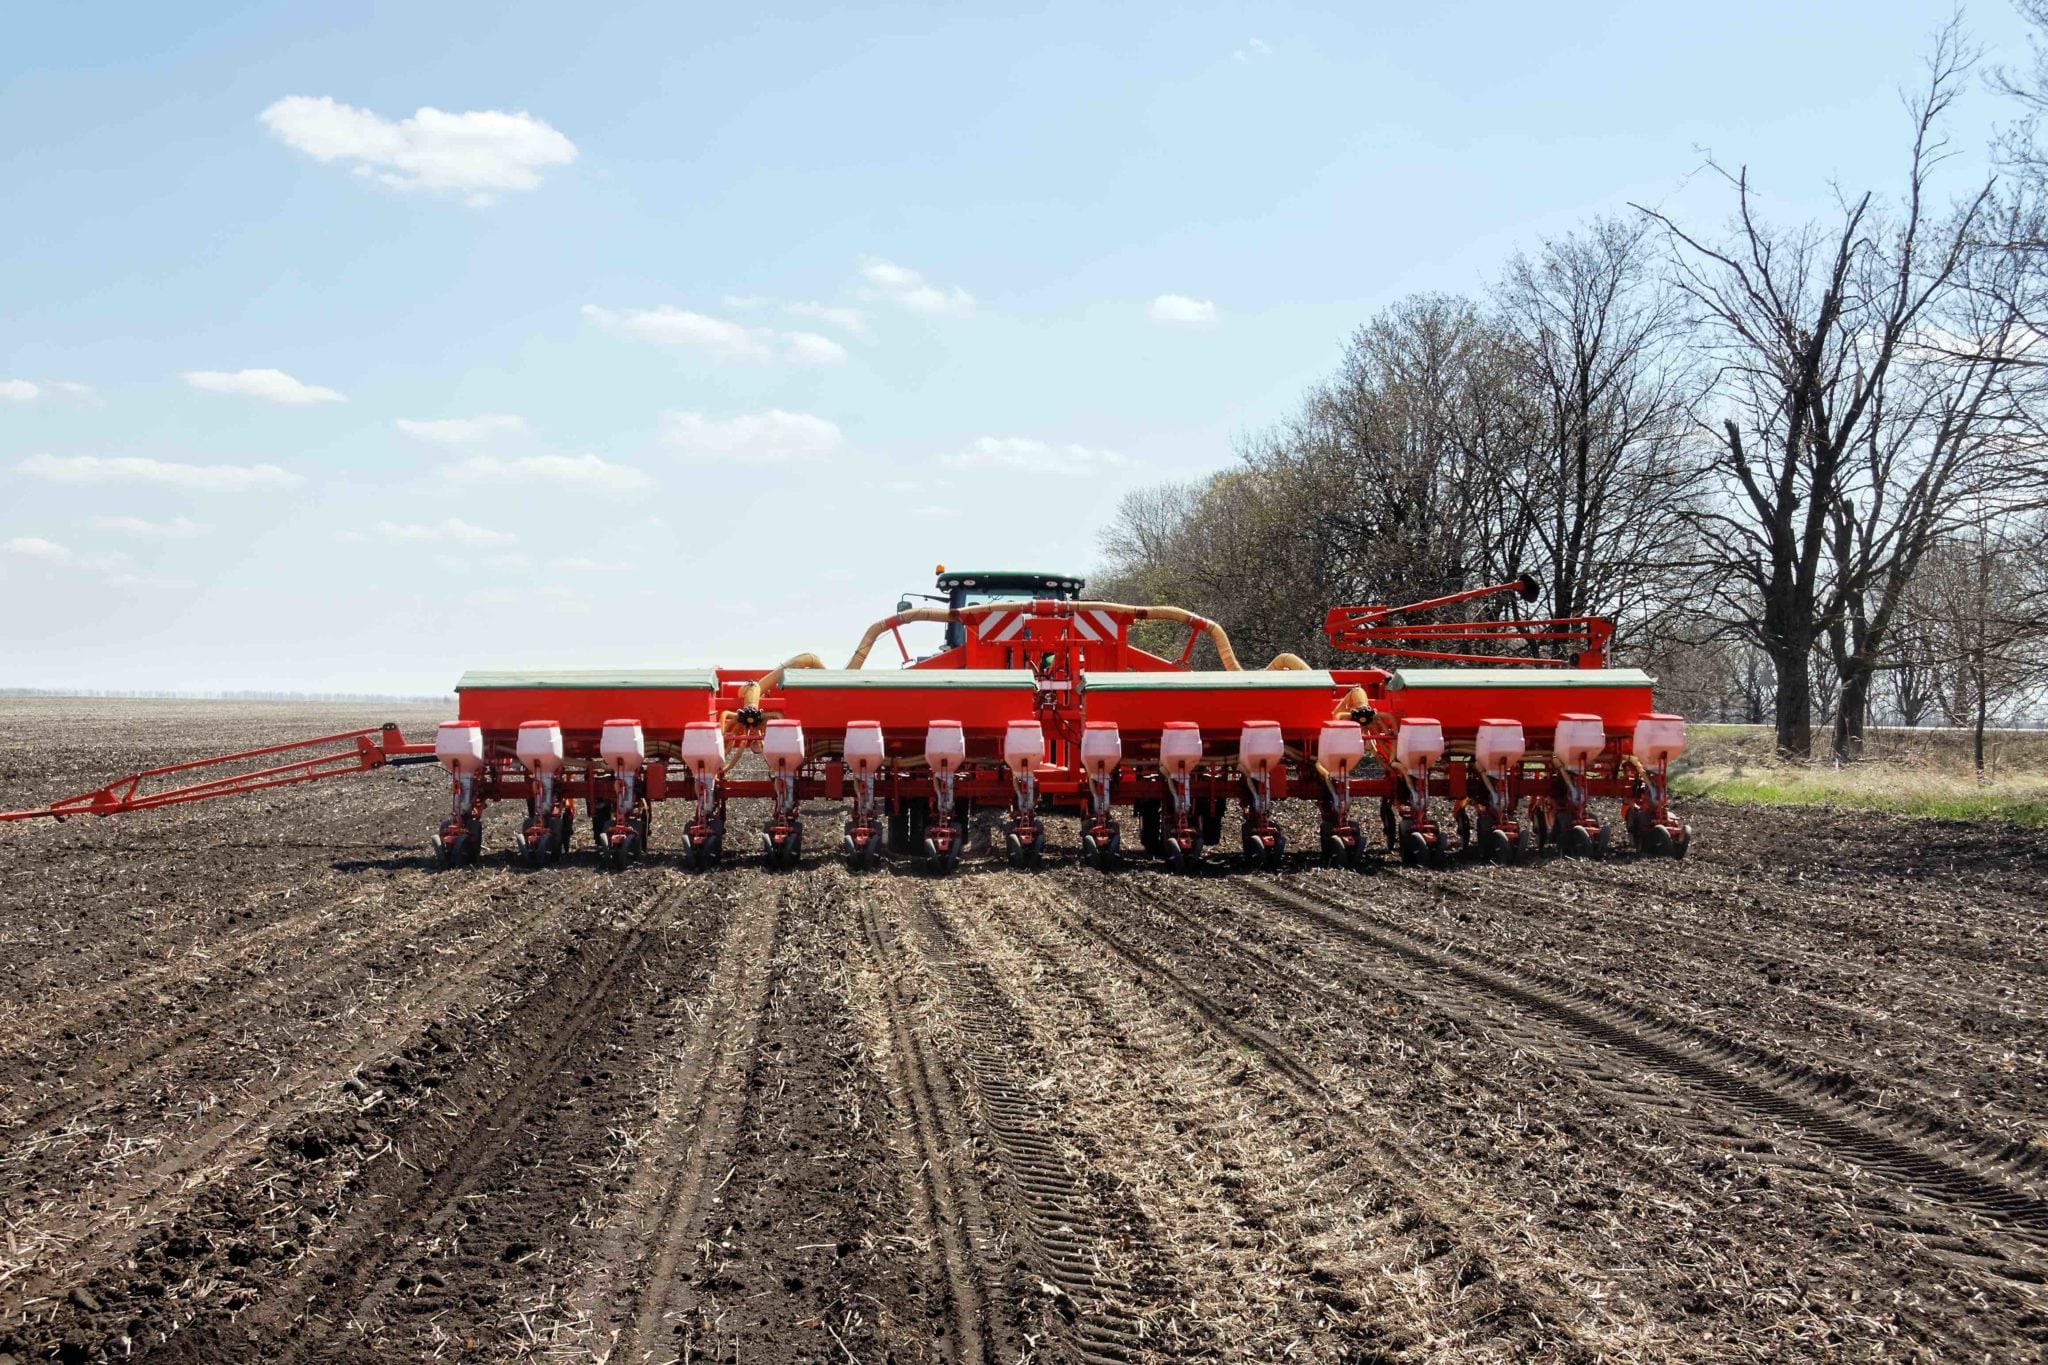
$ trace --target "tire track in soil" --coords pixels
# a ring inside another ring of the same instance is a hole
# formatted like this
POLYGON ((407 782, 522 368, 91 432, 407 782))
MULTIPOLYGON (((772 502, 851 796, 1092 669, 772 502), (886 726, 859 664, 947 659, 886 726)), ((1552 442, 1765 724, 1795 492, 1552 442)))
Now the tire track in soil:
POLYGON ((1333 1243, 1369 1244, 1378 1252, 1401 1239, 1385 1212, 1348 1216, 1333 1212, 1343 1180, 1327 1143, 1293 1143, 1286 1118, 1244 1104, 1241 1077, 1204 1062, 1185 1029, 1157 1010, 1134 1023, 1110 1002, 1119 989, 1092 959, 1083 968, 1044 935, 1025 929, 1002 892, 977 891, 970 900, 946 899, 949 925, 1001 983, 1007 1016, 1044 1049, 1061 1048, 1068 1126, 1088 1135, 1094 1152, 1089 1169, 1129 1192, 1135 1219, 1150 1220, 1147 1240, 1165 1241, 1147 1306, 1155 1319, 1153 1358, 1213 1358, 1224 1340, 1244 1359, 1298 1355, 1304 1340, 1321 1342, 1343 1359, 1371 1360, 1370 1350, 1392 1344, 1381 1319, 1341 1287, 1344 1274, 1332 1267, 1333 1243), (1268 1159, 1277 1150, 1304 1157, 1299 1162, 1268 1159))
MULTIPOLYGON (((426 867, 420 842, 389 843, 391 820, 412 815, 419 803, 412 783, 401 780, 394 786, 313 791, 303 787, 213 805, 195 805, 111 818, 110 834, 132 817, 145 823, 134 842, 85 838, 77 842, 27 841, 0 846, 0 878, 35 878, 19 902, 48 928, 34 945, 0 937, 0 957, 12 953, 42 999, 32 1027, 45 1030, 51 1006, 90 1007, 109 984, 125 989, 183 967, 179 959, 215 928, 234 929, 237 941, 284 927, 317 934, 321 926, 306 916, 331 907, 353 888, 349 871, 390 862, 363 855, 401 853, 404 865, 426 867), (140 936, 176 954, 169 963, 115 980, 81 978, 79 951, 97 954, 140 936), (326 897, 244 934, 235 923, 274 899, 295 899, 310 891, 326 897), (365 860, 355 868, 338 862, 318 869, 321 882, 308 887, 306 861, 289 850, 324 850, 365 860), (253 824, 265 832, 258 840, 226 837, 253 824), (55 944, 73 942, 73 954, 60 953, 55 944), (165 909, 185 907, 191 912, 166 916, 165 909)), ((23 1021, 0 1005, 0 1033, 23 1029, 23 1021)))
POLYGON ((863 896, 855 911, 866 948, 879 977, 890 1045, 891 1089, 908 1121, 917 1161, 913 1218, 935 1251, 951 1327, 938 1348, 953 1365, 992 1365, 1017 1353, 991 1316, 990 1304, 999 1281, 983 1254, 994 1245, 993 1226, 979 1192, 969 1153, 970 1131, 958 1098, 931 1041, 923 1036, 903 984, 904 970, 894 928, 883 921, 872 896, 863 896))
MULTIPOLYGON (((91 1090, 29 1112, 0 1130, 0 1159, 30 1136, 50 1127, 67 1126, 117 1098, 123 1086, 164 1071, 186 1055, 211 1042, 220 1026, 249 1011, 250 1003, 241 993, 241 978, 218 983, 227 987, 227 995, 210 1008, 182 1015, 172 1027, 151 1029, 142 1041, 125 1047, 95 1076, 91 1090)), ((489 894, 509 884, 511 875, 502 873, 483 884, 454 885, 447 879, 436 879, 429 902, 423 906, 410 903, 358 937, 341 941, 339 953, 306 958, 278 973, 264 975, 260 982, 266 994, 294 997, 316 992, 356 972, 358 962, 395 942, 418 937, 466 917, 490 912, 489 894)), ((321 930, 332 931, 333 925, 319 922, 292 939, 311 939, 321 930)), ((209 974, 219 970, 209 963, 209 974)))
POLYGON ((639 1147, 650 1155, 636 1170, 620 1209, 594 1255, 599 1272, 568 1299, 569 1318, 587 1326, 577 1336, 602 1338, 593 1355, 622 1362, 650 1358, 673 1305, 680 1263, 695 1243, 711 1160, 730 1147, 745 1099, 745 1060, 758 1034, 770 983, 771 963, 782 927, 784 893, 766 897, 756 894, 744 897, 719 946, 714 970, 678 1064, 662 1079, 653 1119, 639 1147))
MULTIPOLYGON (((176 1141, 160 1144, 160 1158, 126 1168, 120 1178, 133 1183, 117 1196, 102 1197, 109 1211, 66 1229, 61 1242, 67 1257, 62 1266, 41 1265, 33 1258, 19 1266, 19 1291, 0 1298, 0 1323, 14 1318, 21 1305, 48 1293, 52 1287, 92 1275, 129 1252, 146 1230, 205 1182, 260 1150, 272 1133, 298 1120, 318 1101, 319 1091, 337 1075, 351 1075, 392 1050, 425 1019, 440 1014, 521 945, 557 908, 545 900, 451 972, 425 981, 421 990, 395 998, 389 1016, 367 1037, 345 1037, 332 1050, 297 1060, 286 1079, 257 1091, 237 1091, 211 1119, 176 1141)), ((473 908, 481 912, 491 909, 487 903, 473 908)))
MULTIPOLYGON (((1896 967, 1887 975, 1849 965, 1836 956, 1780 941, 1740 936, 1660 914, 1636 894, 1620 904, 1587 905, 1583 899, 1488 881, 1476 888, 1483 904, 1593 920, 1558 928, 1599 953, 1624 955, 1641 947, 1629 930, 1655 929, 1662 944, 1680 938, 1720 949, 1690 955, 1690 986, 1703 976, 1727 987, 1728 999, 1691 1002, 1696 1013, 1715 1017, 1685 1026, 1769 1054, 1774 1067, 1796 1069, 1804 1082, 1837 1099, 1883 1110, 1931 1135, 1960 1142, 1965 1151, 2014 1151, 2016 1163, 2048 1170, 2048 1148, 2029 1147, 2027 1136, 2013 1137, 2034 1121, 2023 1096, 1969 1089, 1972 1075, 2009 1065, 2006 1038, 1964 1034, 1938 1008, 1967 1003, 2023 1029, 2040 1023, 2012 1002, 1973 991, 1951 979, 1896 967), (1894 1008, 1832 998, 1824 992, 1773 983, 1776 991, 1808 1013, 1743 1011, 1743 991, 1756 983, 1734 964, 1761 958, 1800 967, 1857 995, 1883 988, 1894 1008), (1869 1067, 1869 1055, 1889 1038, 1938 1046, 1955 1074, 1918 1075, 1908 1067, 1869 1067), (1833 1040, 1806 1037, 1796 1026, 1817 1016, 1839 1018, 1865 1047, 1852 1054, 1833 1040), (1958 1117, 1957 1104, 1966 1091, 1975 1116, 1958 1117), (1898 1002, 1910 994, 1927 1002, 1909 1009, 1898 1002)), ((1602 982, 1596 989, 1614 1004, 1656 1012, 1657 984, 1602 982)), ((1525 929, 1510 927, 1499 942, 1478 947, 1497 956, 1523 951, 1572 957, 1535 931, 1535 945, 1511 941, 1525 929)), ((1323 887, 1316 894, 1351 911, 1374 915, 1381 901, 1323 887)), ((1406 931, 1432 941, 1461 932, 1448 925, 1430 925, 1426 912, 1415 912, 1405 922, 1406 931)), ((1445 886, 1433 908, 1442 912, 1458 904, 1449 897, 1474 888, 1469 882, 1445 886)))
MULTIPOLYGON (((1660 913, 1644 898, 1644 888, 1614 878, 1579 875, 1573 879, 1615 893, 1618 903, 1598 906, 1602 932, 1621 926, 1655 928, 1665 935, 1717 946, 1730 957, 1764 957, 1798 964, 1864 987, 1882 982, 1888 989, 1918 991, 1936 1004, 1964 1002, 2030 1027, 2048 1025, 2048 1016, 2024 1009, 2025 1001, 1975 990, 1963 982, 1901 970, 1895 956, 1901 945, 1890 943, 1895 957, 1881 965, 1846 961, 1838 948, 1816 948, 1778 937, 1764 939, 1660 913)), ((1469 893, 1482 903, 1509 905, 1561 915, 1585 912, 1583 901, 1568 892, 1550 893, 1533 887, 1489 881, 1450 883, 1446 888, 1469 893)), ((1770 917, 1813 935, 1834 934, 1842 931, 1779 912, 1770 917)), ((1809 996, 1818 1007, 1849 1013, 1870 1014, 1868 1007, 1809 996)), ((1759 913, 1756 907, 1743 904, 1739 914, 1759 913)), ((1920 945, 1905 945, 1902 951, 1922 953, 1920 945)), ((1927 956, 1941 958, 1953 955, 1926 951, 1927 956)))
POLYGON ((921 1362, 946 1353, 951 1303, 935 1241, 916 1211, 919 1164, 891 1068, 881 981, 867 960, 853 905, 859 884, 847 871, 827 861, 791 876, 754 874, 762 895, 782 887, 781 920, 756 1038, 739 1063, 741 1096, 731 1136, 709 1166, 693 1224, 668 1231, 681 1250, 664 1285, 658 1341, 643 1334, 630 1350, 599 1352, 606 1360, 782 1362, 837 1360, 921 1362))
POLYGON ((1003 1165, 1006 1179, 1023 1207, 1035 1271, 1062 1291, 1074 1317, 1068 1328, 1076 1358, 1092 1362, 1128 1362, 1143 1356, 1142 1327, 1132 1305, 1133 1285, 1103 1270, 1103 1251, 1117 1239, 1092 1192, 1064 1158, 1057 1143, 1058 1121, 1044 1103, 1018 1080, 1014 1060, 1027 1041, 1021 1031, 1007 1022, 1011 1014, 986 964, 974 960, 925 896, 896 897, 897 911, 927 940, 926 960, 953 1007, 953 1018, 964 1045, 961 1059, 1003 1165))
MULTIPOLYGON (((1840 917, 1822 921, 1796 914, 1784 905, 1768 900, 1741 901, 1743 910, 1801 931, 1833 933, 1884 950, 1880 955, 1887 969, 1897 970, 1893 955, 1902 950, 2039 977, 2048 975, 2048 960, 2030 958, 1958 941, 1954 936, 1935 933, 1902 940, 1899 926, 1881 929, 1840 917)), ((1639 895, 1645 888, 1614 868, 1595 862, 1582 862, 1575 876, 1621 894, 1639 895)), ((1744 883, 1771 880, 1767 875, 1744 875, 1748 869, 1738 868, 1731 872, 1715 867, 1711 869, 1726 884, 1720 894, 1735 900, 1744 894, 1744 883)), ((2038 916, 2012 909, 1989 907, 1990 912, 2012 920, 2008 928, 2038 933, 2038 916)), ((1875 888, 1857 888, 1871 893, 1874 899, 1890 899, 1896 888, 1881 885, 1875 888)), ((1957 921, 1929 914, 1925 921, 1940 927, 1952 927, 1957 921)), ((1916 897, 1907 902, 1917 907, 1932 907, 1933 903, 1916 897)), ((1952 912, 1952 903, 1939 908, 1952 912)))
MULTIPOLYGON (((1442 1173, 1427 1170, 1389 1134, 1367 1124, 1309 1063, 1268 1030, 1238 1020, 1238 1011, 1106 927, 1074 889, 1048 880, 1031 904, 1068 938, 1106 950, 1122 975, 1154 1001, 1175 1001, 1199 1033, 1205 1033, 1241 1064, 1250 1059, 1278 1082, 1271 1092, 1294 1112, 1322 1117, 1348 1149, 1336 1167, 1349 1183, 1365 1182, 1377 1195, 1371 1202, 1399 1211, 1380 1230, 1389 1241, 1416 1248, 1408 1275, 1461 1249, 1467 1258, 1449 1298, 1450 1321, 1431 1322, 1431 1330, 1447 1339, 1470 1333, 1485 1347, 1504 1346, 1517 1361, 1534 1355, 1569 1361, 1592 1360, 1605 1352, 1592 1341, 1623 1333, 1628 1345, 1613 1348, 1622 1359, 1641 1349, 1640 1323, 1617 1308, 1614 1281, 1605 1294, 1587 1294, 1574 1276, 1527 1268, 1537 1260, 1525 1229, 1460 1226, 1475 1211, 1470 1193, 1443 1188, 1442 1173)), ((1359 1307, 1327 1269, 1312 1267, 1313 1296, 1348 1313, 1359 1307)), ((1065 967, 1078 982, 1100 974, 1106 962, 1065 967)), ((1377 1361, 1409 1353, 1391 1341, 1388 1354, 1368 1345, 1361 1359, 1377 1361)), ((1093 872, 1079 881, 1097 895, 1111 888, 1093 872)), ((1472 1354, 1469 1344, 1456 1359, 1472 1354)))
MULTIPOLYGON (((464 1259, 436 1285, 424 1277, 402 1286, 398 1262, 447 1242, 458 1257, 466 1223, 464 1206, 522 1140, 539 1133, 562 1136, 548 1121, 583 1071, 571 1059, 602 1054, 601 1035, 630 1015, 629 1001, 646 958, 666 937, 648 923, 686 881, 664 871, 659 885, 643 892, 602 953, 576 951, 561 972, 517 1004, 502 1025, 506 1064, 489 1076, 473 1065, 437 1093, 434 1112, 412 1125, 412 1158, 372 1169, 330 1226, 323 1243, 244 1317, 240 1331, 266 1343, 266 1356, 280 1362, 319 1361, 385 1352, 364 1333, 387 1300, 410 1289, 441 1288, 441 1312, 455 1318, 494 1306, 496 1291, 487 1284, 492 1267, 464 1259), (487 1281, 470 1286, 464 1276, 487 1281)), ((548 1180, 588 1179, 562 1162, 540 1170, 530 1194, 561 1216, 548 1180)), ((537 1242, 554 1231, 526 1223, 528 1237, 537 1242)))
POLYGON ((2028 1188, 2005 1183, 2039 1169, 2038 1161, 1999 1142, 1973 1150, 1955 1150, 1944 1134, 1928 1133, 1833 1099, 1798 1064, 1611 999, 1599 990, 1460 948, 1434 944, 1361 908, 1318 895, 1247 880, 1238 888, 1279 909, 1310 918, 1337 935, 1395 958, 1441 983, 1449 979, 1469 998, 1497 998, 1733 1105, 1904 1189, 1985 1219, 2009 1242, 2032 1243, 2007 1250, 2013 1263, 2000 1272, 2026 1284, 2042 1283, 2042 1248, 2048 1247, 2048 1205, 2028 1188))
MULTIPOLYGON (((1247 917, 1218 890, 1204 890, 1198 899, 1209 904, 1218 921, 1154 900, 1148 907, 1186 926, 1198 941, 1226 941, 1232 952, 1332 1010, 1356 1009, 1368 996, 1361 983, 1407 1001, 1418 1017, 1455 1022, 1460 1032, 1491 1037, 1497 1054, 1488 1069, 1473 1070, 1438 1053, 1432 1065, 1459 1074, 1474 1091, 1504 1097, 1490 1076, 1518 1073, 1522 1058, 1543 1058, 1558 1080, 1577 1081, 1579 1094, 1569 1099, 1548 1085, 1508 1097, 1518 1112, 1525 1103, 1552 1125, 1601 1150, 1610 1168, 1630 1170, 1644 1191, 1659 1191, 1686 1169, 1728 1169, 1730 1161, 1712 1156, 1717 1150, 1741 1154, 1740 1161, 1827 1179, 1826 1167, 1776 1154, 1780 1149, 1760 1134, 1727 1121, 1725 1108, 1701 1105, 1697 1090, 1672 1081, 1661 1087, 1615 1071, 1612 1050, 1590 1039, 1561 1034, 1536 1016, 1443 984, 1329 931, 1313 920, 1289 915, 1272 923, 1286 926, 1272 954, 1249 945, 1233 926, 1247 917), (1706 1155, 1703 1162, 1678 1157, 1667 1140, 1645 1143, 1642 1133, 1686 1134, 1706 1155), (1349 997, 1280 957, 1305 959, 1362 993, 1349 997)), ((1877 1212, 1871 1226, 1899 1240, 1862 1249, 1867 1271, 1883 1273, 1903 1256, 1919 1256, 1970 1277, 1956 1297, 1980 1308, 1987 1283, 2025 1298, 2034 1292, 2029 1272, 2018 1267, 2029 1254, 1996 1235, 1974 1230, 1963 1236, 1947 1224, 1929 1224, 1896 1210, 1877 1212)), ((1769 1187, 1798 1206, 1799 1217, 1783 1225, 1789 1239, 1812 1238, 1824 1227, 1832 1238, 1845 1213, 1853 1223, 1871 1216, 1872 1208, 1844 1209, 1826 1197, 1841 1190, 1802 1179, 1769 1187)), ((1672 1284, 1682 1299, 1703 1270, 1681 1266, 1672 1284)), ((1769 1279, 1783 1271, 1751 1262, 1744 1273, 1769 1279)), ((1265 1005, 1287 1017, 1283 1006, 1260 993, 1265 1005)), ((1663 1273, 1672 1267, 1652 1256, 1646 1263, 1663 1273)), ((1849 1274, 1846 1258, 1837 1274, 1849 1274)))
MULTIPOLYGON (((165 943, 169 958, 115 981, 93 980, 45 989, 37 1009, 0 1018, 0 1034, 6 1035, 8 1052, 63 1030, 80 1031, 112 1004, 125 1003, 168 979, 173 981, 192 972, 196 956, 210 976, 238 970, 245 961, 312 941, 335 929, 329 912, 361 902, 362 896, 348 897, 349 885, 337 883, 330 898, 296 905, 283 917, 234 935, 228 942, 201 951, 194 942, 165 943), (110 985, 120 994, 110 1002, 110 985)), ((243 892, 239 907, 227 913, 232 916, 250 912, 251 906, 298 890, 287 883, 284 887, 262 887, 243 892)))

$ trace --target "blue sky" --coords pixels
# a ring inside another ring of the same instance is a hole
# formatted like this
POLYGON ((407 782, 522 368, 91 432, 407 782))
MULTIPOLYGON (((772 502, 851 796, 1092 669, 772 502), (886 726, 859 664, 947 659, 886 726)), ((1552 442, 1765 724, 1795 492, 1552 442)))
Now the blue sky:
MULTIPOLYGON (((1711 228, 1728 209, 1700 162, 1746 163, 1783 218, 1825 212, 1832 186, 1895 187, 1906 135, 1897 88, 1912 81, 1943 5, 1809 0, 1750 4, 982 6, 645 6, 437 5, 43 6, 14 15, 0 65, 0 290, 0 686, 442 691, 464 667, 770 663, 801 649, 837 656, 936 564, 1087 570, 1103 523, 1126 490, 1226 465, 1236 436, 1282 417, 1372 311, 1414 290, 1481 291, 1511 251, 1637 200, 1711 228)), ((1960 191, 2007 108, 1976 84, 1957 112, 1945 188, 1960 191)), ((1975 3, 1966 20, 1992 61, 2024 62, 2025 31, 2004 3, 1975 3)))

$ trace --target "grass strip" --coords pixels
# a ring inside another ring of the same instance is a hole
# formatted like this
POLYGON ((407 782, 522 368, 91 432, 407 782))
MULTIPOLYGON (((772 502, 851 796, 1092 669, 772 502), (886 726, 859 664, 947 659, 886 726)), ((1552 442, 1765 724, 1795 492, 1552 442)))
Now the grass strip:
POLYGON ((1973 821, 1999 821, 2034 827, 2048 826, 2048 792, 2033 782, 1979 786, 1969 779, 1924 774, 1890 768, 1774 768, 1762 771, 1709 767, 1672 775, 1674 794, 1755 805, 1782 806, 1834 805, 1885 811, 1918 817, 1973 821))

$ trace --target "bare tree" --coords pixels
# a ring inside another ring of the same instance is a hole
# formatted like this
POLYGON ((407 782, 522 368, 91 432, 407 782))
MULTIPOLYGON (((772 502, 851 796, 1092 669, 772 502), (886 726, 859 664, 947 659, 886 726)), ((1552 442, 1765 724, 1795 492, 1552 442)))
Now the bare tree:
POLYGON ((1939 623, 1931 618, 1920 583, 1925 574, 1924 563, 1922 571, 1910 582, 1895 623, 1893 642, 1886 668, 1880 676, 1892 712, 1904 726, 1916 727, 1938 712, 1941 705, 1942 669, 1938 653, 1939 623))
POLYGON ((1695 517, 1719 609, 1766 652, 1776 673, 1775 726, 1779 750, 1802 759, 1812 754, 1815 653, 1844 615, 1845 578, 1837 561, 1842 508, 1873 476, 1865 453, 1884 436, 1887 394, 1895 365, 1951 290, 1990 191, 1987 185, 1957 211, 1937 218, 1928 201, 1928 180, 1947 155, 1939 127, 1971 63, 1954 20, 1937 36, 1925 86, 1910 104, 1914 129, 1903 203, 1888 222, 1869 193, 1843 199, 1837 222, 1785 231, 1760 220, 1745 172, 1723 173, 1736 198, 1736 223, 1724 243, 1710 244, 1655 210, 1641 210, 1668 234, 1675 283, 1692 301, 1701 345, 1716 363, 1717 379, 1702 407, 1702 425, 1717 436, 1711 451, 1725 496, 1695 517))
POLYGON ((1988 517, 1935 547, 1916 592, 1930 616, 1943 623, 1937 650, 1951 673, 1950 719, 1973 728, 1975 766, 1981 779, 1985 772, 1985 733, 1988 723, 2018 704, 2038 698, 2048 682, 2048 521, 2038 517, 1997 520, 1988 517))
POLYGON ((1237 465, 1194 488, 1147 491, 1125 502, 1104 543, 1110 582, 1158 601, 1168 597, 1225 623, 1249 654, 1270 646, 1328 659, 1319 637, 1323 611, 1334 604, 1400 600, 1512 576, 1528 546, 1515 480, 1524 478, 1539 417, 1521 386, 1528 368, 1513 336, 1464 299, 1432 296, 1403 301, 1357 331, 1332 379, 1309 393, 1296 417, 1242 445, 1237 465))
POLYGON ((1523 546, 1507 510, 1513 504, 1510 475, 1522 467, 1533 433, 1534 413, 1517 386, 1522 367, 1511 340, 1467 299, 1431 295, 1399 303, 1356 333, 1334 378, 1308 398, 1304 411, 1265 467, 1277 478, 1303 481, 1323 503, 1315 519, 1347 577, 1331 585, 1339 601, 1391 600, 1457 590, 1481 579, 1509 575, 1523 546))
MULTIPOLYGON (((2038 500, 2043 476, 2028 428, 2033 414, 2033 335, 2020 316, 2026 266, 2018 255, 1972 242, 1951 280, 1931 304, 1919 333, 1909 339, 1884 379, 1875 385, 1868 417, 1829 513, 1839 609, 1827 629, 1831 658, 1840 686, 1834 748, 1841 759, 1861 757, 1871 689, 1888 656, 1909 585, 1931 546, 1984 520, 2003 518, 2038 500)), ((1865 260, 1867 270, 1892 270, 1888 252, 1865 260)), ((1999 221, 1994 211, 1979 214, 1986 225, 1999 221)))
POLYGON ((1496 302, 1519 341, 1526 385, 1540 406, 1543 426, 1521 475, 1507 485, 1518 501, 1513 524, 1527 532, 1520 565, 1547 585, 1550 611, 1563 616, 1598 614, 1630 620, 1640 638, 1679 594, 1689 532, 1685 516, 1700 477, 1689 447, 1692 379, 1679 341, 1680 299, 1656 278, 1646 223, 1601 218, 1570 235, 1545 242, 1535 256, 1516 255, 1496 290, 1496 302))

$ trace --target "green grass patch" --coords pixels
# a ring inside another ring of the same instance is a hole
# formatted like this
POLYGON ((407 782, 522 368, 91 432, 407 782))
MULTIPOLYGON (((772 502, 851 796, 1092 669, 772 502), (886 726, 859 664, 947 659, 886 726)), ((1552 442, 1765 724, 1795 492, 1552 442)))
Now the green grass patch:
POLYGON ((1674 793, 1748 804, 1780 806, 1836 805, 1922 817, 1972 821, 1997 821, 2037 827, 2048 826, 2048 789, 2035 780, 1979 786, 1973 780, 1867 763, 1847 768, 1819 767, 1809 768, 1775 767, 1758 771, 1736 768, 1703 768, 1672 775, 1674 793))

